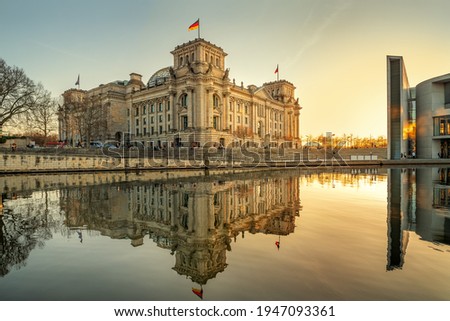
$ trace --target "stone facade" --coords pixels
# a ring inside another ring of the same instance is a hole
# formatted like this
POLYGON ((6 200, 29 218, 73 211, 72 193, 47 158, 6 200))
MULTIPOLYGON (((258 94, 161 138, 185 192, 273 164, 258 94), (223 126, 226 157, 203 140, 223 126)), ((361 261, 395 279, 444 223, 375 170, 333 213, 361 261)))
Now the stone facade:
POLYGON ((121 141, 123 137, 123 133, 127 131, 127 108, 126 97, 127 91, 133 90, 133 85, 126 82, 122 82, 118 81, 103 85, 87 91, 78 89, 69 89, 63 93, 63 104, 59 109, 58 113, 59 127, 59 139, 67 143, 72 146, 76 146, 78 142, 83 143, 90 141, 121 141))
MULTIPOLYGON (((151 76, 146 86, 142 81, 142 75, 131 73, 129 81, 115 82, 86 91, 72 89, 64 93, 65 102, 64 106, 70 106, 70 95, 81 95, 92 106, 102 106, 105 110, 102 117, 110 122, 96 126, 97 131, 103 127, 107 130, 90 135, 90 140, 114 139, 151 148, 203 146, 207 144, 218 146, 242 145, 259 147, 278 146, 283 143, 288 147, 300 147, 299 126, 300 105, 294 95, 295 88, 293 84, 285 80, 266 83, 259 87, 252 85, 245 87, 242 83, 238 85, 229 79, 229 69, 225 69, 225 58, 227 54, 217 46, 200 38, 176 47, 171 53, 173 57, 173 65, 159 70, 151 76)), ((87 139, 87 135, 68 135, 63 111, 68 109, 61 109, 60 124, 60 139, 67 140, 87 139)))

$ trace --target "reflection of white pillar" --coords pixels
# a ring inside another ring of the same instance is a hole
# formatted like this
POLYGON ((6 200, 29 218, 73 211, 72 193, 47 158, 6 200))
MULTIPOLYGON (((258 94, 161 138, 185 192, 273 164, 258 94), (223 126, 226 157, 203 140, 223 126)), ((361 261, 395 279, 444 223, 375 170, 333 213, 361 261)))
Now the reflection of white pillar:
POLYGON ((417 180, 416 189, 416 232, 423 238, 427 240, 432 240, 432 234, 430 228, 432 224, 434 211, 433 206, 434 180, 439 180, 439 171, 445 171, 445 169, 431 168, 416 168, 416 182, 417 180))

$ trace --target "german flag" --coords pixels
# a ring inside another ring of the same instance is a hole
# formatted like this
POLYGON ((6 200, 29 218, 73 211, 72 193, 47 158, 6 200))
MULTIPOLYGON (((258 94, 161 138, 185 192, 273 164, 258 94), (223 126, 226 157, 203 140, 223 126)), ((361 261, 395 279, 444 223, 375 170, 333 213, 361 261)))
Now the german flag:
POLYGON ((199 18, 198 20, 189 26, 188 31, 190 31, 195 30, 199 28, 199 18))
POLYGON ((199 298, 203 300, 203 289, 192 288, 192 292, 199 297, 199 298))

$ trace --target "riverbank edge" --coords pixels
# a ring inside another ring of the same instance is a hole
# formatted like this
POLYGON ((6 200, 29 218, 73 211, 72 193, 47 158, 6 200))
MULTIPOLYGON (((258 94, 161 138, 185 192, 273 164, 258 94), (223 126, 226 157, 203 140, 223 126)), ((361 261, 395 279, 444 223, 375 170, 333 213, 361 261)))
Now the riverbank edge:
POLYGON ((276 170, 301 168, 318 169, 343 168, 380 167, 417 167, 428 166, 439 167, 441 166, 446 167, 450 166, 450 159, 413 159, 391 160, 356 160, 338 161, 334 160, 300 161, 265 161, 259 164, 245 163, 241 163, 221 165, 211 164, 207 165, 203 164, 194 164, 190 166, 164 165, 153 166, 113 167, 71 168, 36 169, 0 169, 0 175, 40 174, 52 174, 65 173, 69 174, 78 173, 107 172, 149 172, 153 171, 162 172, 200 170, 229 173, 231 171, 232 173, 236 172, 276 170))

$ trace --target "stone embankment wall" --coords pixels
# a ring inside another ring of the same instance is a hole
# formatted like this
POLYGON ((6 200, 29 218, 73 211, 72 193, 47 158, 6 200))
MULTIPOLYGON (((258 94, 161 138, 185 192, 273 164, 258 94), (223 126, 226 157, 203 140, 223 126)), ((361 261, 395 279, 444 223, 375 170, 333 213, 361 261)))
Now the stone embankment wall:
POLYGON ((90 155, 88 156, 52 155, 13 153, 4 153, 0 155, 0 173, 42 172, 79 171, 99 171, 104 170, 109 171, 113 170, 140 169, 178 168, 200 168, 205 165, 202 161, 190 160, 182 160, 142 158, 117 158, 105 156, 98 156, 90 155))
MULTIPOLYGON (((336 165, 333 155, 324 153, 322 150, 318 151, 313 150, 303 151, 264 151, 260 152, 248 151, 244 153, 233 151, 228 151, 224 154, 203 152, 186 155, 161 155, 130 155, 122 158, 118 152, 112 155, 96 153, 81 153, 67 154, 71 151, 57 150, 61 153, 53 154, 45 151, 27 152, 22 151, 14 152, 0 151, 0 174, 17 173, 71 172, 104 171, 114 171, 175 169, 234 168, 245 167, 249 168, 280 167, 291 167, 336 165)), ((359 150, 356 154, 376 156, 377 161, 382 159, 386 149, 369 150, 359 150)), ((347 165, 347 162, 356 151, 340 151, 338 160, 343 160, 340 165, 347 165)), ((365 165, 377 165, 377 162, 370 162, 365 165)), ((353 164, 357 163, 349 161, 353 164)))
POLYGON ((120 159, 109 158, 97 156, 78 156, 56 155, 39 155, 16 153, 5 153, 0 155, 0 172, 8 172, 53 171, 58 171, 65 170, 69 171, 82 170, 97 170, 123 166, 120 159))

